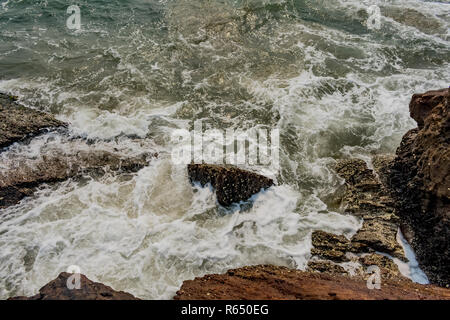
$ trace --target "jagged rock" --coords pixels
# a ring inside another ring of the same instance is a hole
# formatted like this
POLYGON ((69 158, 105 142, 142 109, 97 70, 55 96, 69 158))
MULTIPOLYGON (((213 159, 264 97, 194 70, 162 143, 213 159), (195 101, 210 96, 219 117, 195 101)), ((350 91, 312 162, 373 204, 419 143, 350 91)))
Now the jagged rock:
POLYGON ((70 154, 61 150, 51 150, 35 160, 26 159, 12 160, 8 167, 0 172, 0 209, 16 204, 25 197, 32 195, 36 188, 45 183, 53 183, 88 174, 97 176, 102 175, 109 171, 112 172, 134 172, 138 171, 148 164, 151 154, 145 154, 135 157, 128 157, 105 150, 97 150, 95 146, 88 146, 83 143, 73 143, 65 149, 70 150, 70 154))
POLYGON ((40 289, 37 295, 30 297, 13 297, 8 300, 139 300, 139 299, 128 293, 121 291, 115 291, 110 287, 103 284, 91 281, 84 275, 80 275, 80 289, 69 289, 67 285, 67 281, 72 274, 62 272, 55 280, 50 282, 40 289))
POLYGON ((199 182, 203 186, 209 183, 215 188, 218 202, 224 206, 228 206, 234 203, 247 200, 253 195, 257 193, 274 185, 273 180, 258 174, 240 169, 232 166, 227 167, 215 165, 203 164, 190 164, 188 167, 188 174, 191 182, 199 182))
POLYGON ((14 143, 39 134, 44 131, 59 127, 65 127, 66 124, 54 118, 52 115, 41 112, 22 106, 15 102, 15 97, 0 93, 0 150, 14 143))
POLYGON ((346 252, 350 251, 350 247, 351 245, 349 240, 343 236, 334 235, 323 231, 314 231, 312 235, 312 243, 313 247, 310 254, 319 256, 319 257, 336 261, 342 261, 347 260, 345 256, 346 252))
POLYGON ((345 269, 345 268, 334 262, 326 260, 310 260, 307 265, 307 271, 312 272, 316 272, 332 274, 338 274, 347 275, 348 273, 345 269))
MULTIPOLYGON (((364 219, 363 225, 353 237, 349 251, 356 252, 367 252, 380 251, 406 261, 406 259, 403 249, 397 240, 397 235, 399 224, 399 218, 396 213, 394 202, 388 191, 379 179, 380 173, 377 176, 374 171, 368 168, 366 163, 362 160, 358 159, 351 159, 338 162, 336 169, 337 173, 346 180, 345 186, 346 190, 342 198, 342 206, 345 212, 362 218, 364 219)), ((378 162, 382 161, 380 157, 378 162)))
POLYGON ((388 253, 393 256, 405 260, 404 252, 397 240, 396 237, 398 230, 398 226, 394 223, 380 219, 366 219, 363 223, 363 225, 360 230, 356 233, 352 239, 352 243, 358 243, 367 246, 369 252, 373 250, 388 253))
MULTIPOLYGON (((410 281, 410 280, 402 276, 399 270, 397 265, 393 261, 393 260, 385 256, 378 254, 373 253, 371 254, 367 254, 360 257, 358 261, 362 265, 363 269, 372 266, 378 266, 380 269, 381 278, 384 280, 389 279, 395 280, 410 281)), ((363 270, 364 271, 360 273, 365 281, 371 275, 363 270)))
POLYGON ((307 271, 324 273, 336 275, 345 275, 366 280, 374 273, 369 272, 371 267, 376 266, 379 268, 380 276, 382 280, 403 281, 412 281, 404 276, 399 271, 398 267, 392 259, 377 253, 371 253, 369 254, 362 254, 358 255, 354 254, 347 254, 346 257, 347 262, 343 262, 327 260, 316 258, 310 260, 307 265, 307 271))
POLYGON ((414 95, 410 104, 410 114, 418 122, 418 128, 410 130, 403 138, 400 146, 397 150, 396 157, 389 169, 390 173, 388 182, 396 200, 396 204, 402 223, 403 232, 415 251, 420 265, 432 283, 444 286, 450 285, 450 146, 450 97, 449 88, 420 94, 414 95))
POLYGON ((373 160, 376 173, 368 168, 366 163, 362 160, 357 159, 343 160, 336 165, 337 173, 346 180, 345 185, 345 191, 340 195, 342 209, 345 213, 354 215, 363 219, 362 226, 351 239, 338 235, 331 234, 323 231, 313 231, 312 236, 312 246, 311 253, 313 257, 307 266, 311 270, 335 274, 342 274, 343 263, 349 263, 353 266, 351 271, 345 270, 347 274, 365 279, 369 276, 365 271, 369 263, 380 268, 382 279, 393 279, 403 281, 408 280, 400 274, 398 268, 391 259, 376 253, 382 252, 406 261, 403 249, 397 240, 397 235, 399 223, 399 218, 396 214, 394 202, 388 191, 381 181, 387 179, 387 173, 383 165, 392 161, 392 157, 386 156, 379 156, 373 160))
POLYGON ((430 91, 423 94, 414 94, 409 105, 410 115, 417 123, 419 129, 423 129, 425 124, 425 120, 431 115, 433 110, 435 107, 445 103, 446 98, 448 94, 448 89, 440 89, 442 90, 430 91))
POLYGON ((209 275, 184 282, 174 299, 179 300, 217 300, 221 299, 232 300, 275 300, 279 299, 286 300, 290 299, 309 300, 345 300, 356 299, 360 300, 381 299, 390 299, 394 300, 405 299, 450 299, 450 290, 433 286, 425 286, 406 281, 395 281, 385 280, 381 282, 381 289, 368 290, 366 281, 358 278, 350 278, 345 276, 306 272, 281 267, 267 266, 253 266, 230 270, 225 274, 219 274, 209 275))

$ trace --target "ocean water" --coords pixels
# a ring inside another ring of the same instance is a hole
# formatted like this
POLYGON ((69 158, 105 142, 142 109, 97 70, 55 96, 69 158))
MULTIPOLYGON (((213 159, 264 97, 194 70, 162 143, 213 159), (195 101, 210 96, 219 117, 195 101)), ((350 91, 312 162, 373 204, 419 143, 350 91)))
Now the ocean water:
MULTIPOLYGON (((312 230, 319 229, 351 237, 361 225, 361 220, 342 214, 328 201, 343 183, 332 168, 338 159, 353 157, 369 160, 372 154, 394 152, 405 132, 416 125, 409 116, 408 103, 413 93, 446 87, 450 78, 450 3, 445 1, 393 0, 221 0, 71 0, 0 0, 0 90, 14 94, 27 106, 52 113, 59 119, 71 123, 67 135, 51 133, 40 136, 28 144, 15 145, 0 155, 0 170, 6 170, 17 161, 34 161, 48 151, 70 152, 74 144, 88 140, 104 150, 114 150, 130 156, 149 151, 160 153, 150 166, 132 175, 73 180, 41 188, 34 196, 0 212, 0 298, 35 294, 39 288, 73 264, 90 278, 145 299, 171 298, 184 280, 241 266, 256 264, 276 264, 304 270, 310 255, 312 230), (255 196, 251 207, 232 211, 218 207, 212 189, 189 185, 185 168, 173 164, 170 158, 170 134, 177 129, 193 129, 194 120, 202 120, 206 127, 222 129, 243 129, 255 127, 280 130, 280 169, 276 176, 277 186, 255 196), (67 29, 67 8, 74 3, 80 7, 81 30, 67 29), (373 5, 380 7, 380 29, 367 27, 368 8, 373 5)), ((405 271, 418 281, 425 282, 416 261, 413 269, 405 271)))

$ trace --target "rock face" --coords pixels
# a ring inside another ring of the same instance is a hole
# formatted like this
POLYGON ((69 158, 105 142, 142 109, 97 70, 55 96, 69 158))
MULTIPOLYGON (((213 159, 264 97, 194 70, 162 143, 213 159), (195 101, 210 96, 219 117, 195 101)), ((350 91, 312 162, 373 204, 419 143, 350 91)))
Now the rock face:
POLYGON ((39 134, 44 131, 54 128, 67 126, 66 124, 57 120, 51 115, 27 108, 16 103, 14 97, 0 93, 0 149, 7 147, 14 143, 39 134))
POLYGON ((188 167, 188 174, 191 182, 199 182, 204 187, 208 182, 215 188, 218 201, 222 206, 229 206, 233 203, 247 200, 253 195, 257 193, 274 185, 273 180, 255 173, 247 171, 234 167, 224 167, 216 165, 200 164, 190 164, 188 167))
POLYGON ((31 161, 18 160, 13 162, 11 166, 5 170, 0 171, 0 209, 16 204, 25 197, 32 195, 35 189, 43 184, 63 181, 72 178, 88 174, 97 176, 102 175, 109 171, 112 172, 134 172, 138 171, 148 164, 148 158, 154 155, 144 154, 138 157, 126 157, 103 150, 98 150, 93 147, 88 147, 81 144, 74 144, 69 147, 70 153, 66 153, 56 150, 43 155, 39 159, 31 161))
POLYGON ((429 278, 431 282, 443 286, 450 286, 450 141, 450 114, 449 89, 443 89, 413 96, 410 106, 411 117, 415 119, 418 124, 418 128, 411 130, 404 136, 400 146, 397 150, 397 156, 388 169, 389 173, 389 183, 395 197, 399 215, 402 221, 402 228, 403 232, 415 251, 420 265, 429 278))
POLYGON ((128 293, 121 291, 115 291, 110 287, 103 284, 91 281, 85 275, 80 275, 80 289, 68 289, 67 285, 67 281, 72 274, 66 273, 61 273, 57 278, 40 289, 37 295, 30 297, 16 297, 8 299, 10 300, 139 300, 139 299, 128 293))
POLYGON ((304 272, 281 267, 269 266, 252 266, 233 270, 229 270, 226 274, 216 274, 190 280, 184 282, 174 299, 179 300, 288 300, 296 299, 303 300, 348 300, 352 299, 369 300, 390 299, 394 300, 403 299, 450 299, 450 290, 432 286, 425 286, 407 282, 382 281, 380 290, 367 288, 367 282, 361 279, 335 275, 304 272))
POLYGON ((393 260, 377 252, 380 252, 407 262, 403 249, 397 240, 397 236, 400 220, 394 205, 394 201, 384 183, 387 179, 386 163, 393 160, 393 156, 376 156, 373 160, 375 170, 369 169, 365 161, 358 159, 341 160, 336 167, 337 173, 345 180, 344 191, 341 195, 341 209, 344 213, 353 215, 363 219, 363 225, 351 239, 321 231, 313 231, 312 236, 312 258, 308 264, 308 270, 312 271, 355 276, 365 279, 371 275, 367 272, 369 266, 376 266, 380 269, 381 279, 394 279, 404 281, 411 281, 402 275, 393 260))

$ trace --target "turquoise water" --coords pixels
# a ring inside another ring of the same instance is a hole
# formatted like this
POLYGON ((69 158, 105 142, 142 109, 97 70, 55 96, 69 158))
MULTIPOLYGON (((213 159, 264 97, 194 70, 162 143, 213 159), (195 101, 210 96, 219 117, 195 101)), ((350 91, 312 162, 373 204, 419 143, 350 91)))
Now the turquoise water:
POLYGON ((70 265, 77 265, 91 278, 144 298, 170 298, 184 279, 254 263, 271 263, 303 269, 309 257, 311 231, 318 228, 350 236, 359 227, 360 221, 341 214, 326 203, 342 182, 331 169, 338 158, 357 157, 368 160, 373 153, 394 152, 404 133, 415 125, 409 117, 408 105, 411 94, 448 86, 450 46, 449 42, 450 6, 448 2, 408 0, 376 1, 337 0, 245 1, 163 1, 2 1, 0 8, 0 90, 14 93, 28 106, 53 113, 57 118, 70 123, 68 136, 43 135, 29 145, 15 146, 2 155, 4 170, 18 158, 33 161, 43 153, 52 151, 71 152, 74 137, 88 138, 104 150, 117 149, 127 156, 152 149, 161 155, 150 167, 127 179, 109 176, 86 182, 69 181, 52 188, 44 188, 35 196, 6 211, 0 218, 0 297, 32 293, 70 265), (174 167, 170 161, 170 134, 177 128, 193 129, 193 120, 200 119, 209 127, 222 129, 279 128, 281 137, 281 169, 276 176, 279 186, 257 197, 252 208, 238 215, 226 215, 215 204, 214 194, 208 189, 193 190, 187 181, 184 169, 174 167), (73 4, 80 6, 81 30, 69 30, 66 25, 68 7, 73 4), (381 14, 380 29, 369 29, 366 24, 369 5, 379 5, 381 14))

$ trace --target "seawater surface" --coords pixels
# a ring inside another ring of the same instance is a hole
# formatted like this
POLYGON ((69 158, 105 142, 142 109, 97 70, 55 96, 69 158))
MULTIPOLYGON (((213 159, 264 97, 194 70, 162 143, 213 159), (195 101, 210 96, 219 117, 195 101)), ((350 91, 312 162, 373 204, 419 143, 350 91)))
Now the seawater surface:
MULTIPOLYGON (((0 0, 0 90, 15 94, 27 106, 52 113, 59 119, 70 123, 68 135, 45 134, 27 144, 15 145, 0 155, 3 171, 16 159, 34 161, 50 148, 69 152, 75 137, 86 139, 107 150, 115 150, 130 156, 151 150, 160 154, 150 165, 134 175, 83 179, 41 188, 36 195, 0 212, 0 298, 35 294, 39 288, 73 264, 90 278, 146 299, 171 298, 184 280, 245 265, 274 264, 304 269, 310 256, 312 230, 320 229, 351 237, 361 225, 361 220, 341 213, 327 202, 343 183, 333 170, 333 165, 341 158, 356 157, 369 161, 372 154, 394 152, 404 133, 415 125, 409 116, 408 103, 413 93, 446 87, 450 78, 449 57, 450 3, 441 1, 397 0, 388 1, 328 0, 208 0, 85 0, 73 1, 51 0, 0 0), (205 127, 223 129, 278 128, 281 136, 281 168, 276 178, 279 185, 255 196, 251 207, 234 213, 218 207, 212 189, 189 185, 185 168, 174 166, 170 159, 170 133, 179 128, 192 130, 194 120, 203 120, 205 127), (66 28, 67 9, 73 3, 81 8, 81 31, 66 28), (381 10, 381 28, 372 30, 367 27, 367 7, 377 4, 381 10)), ((425 282, 419 273, 415 280, 425 282)))

